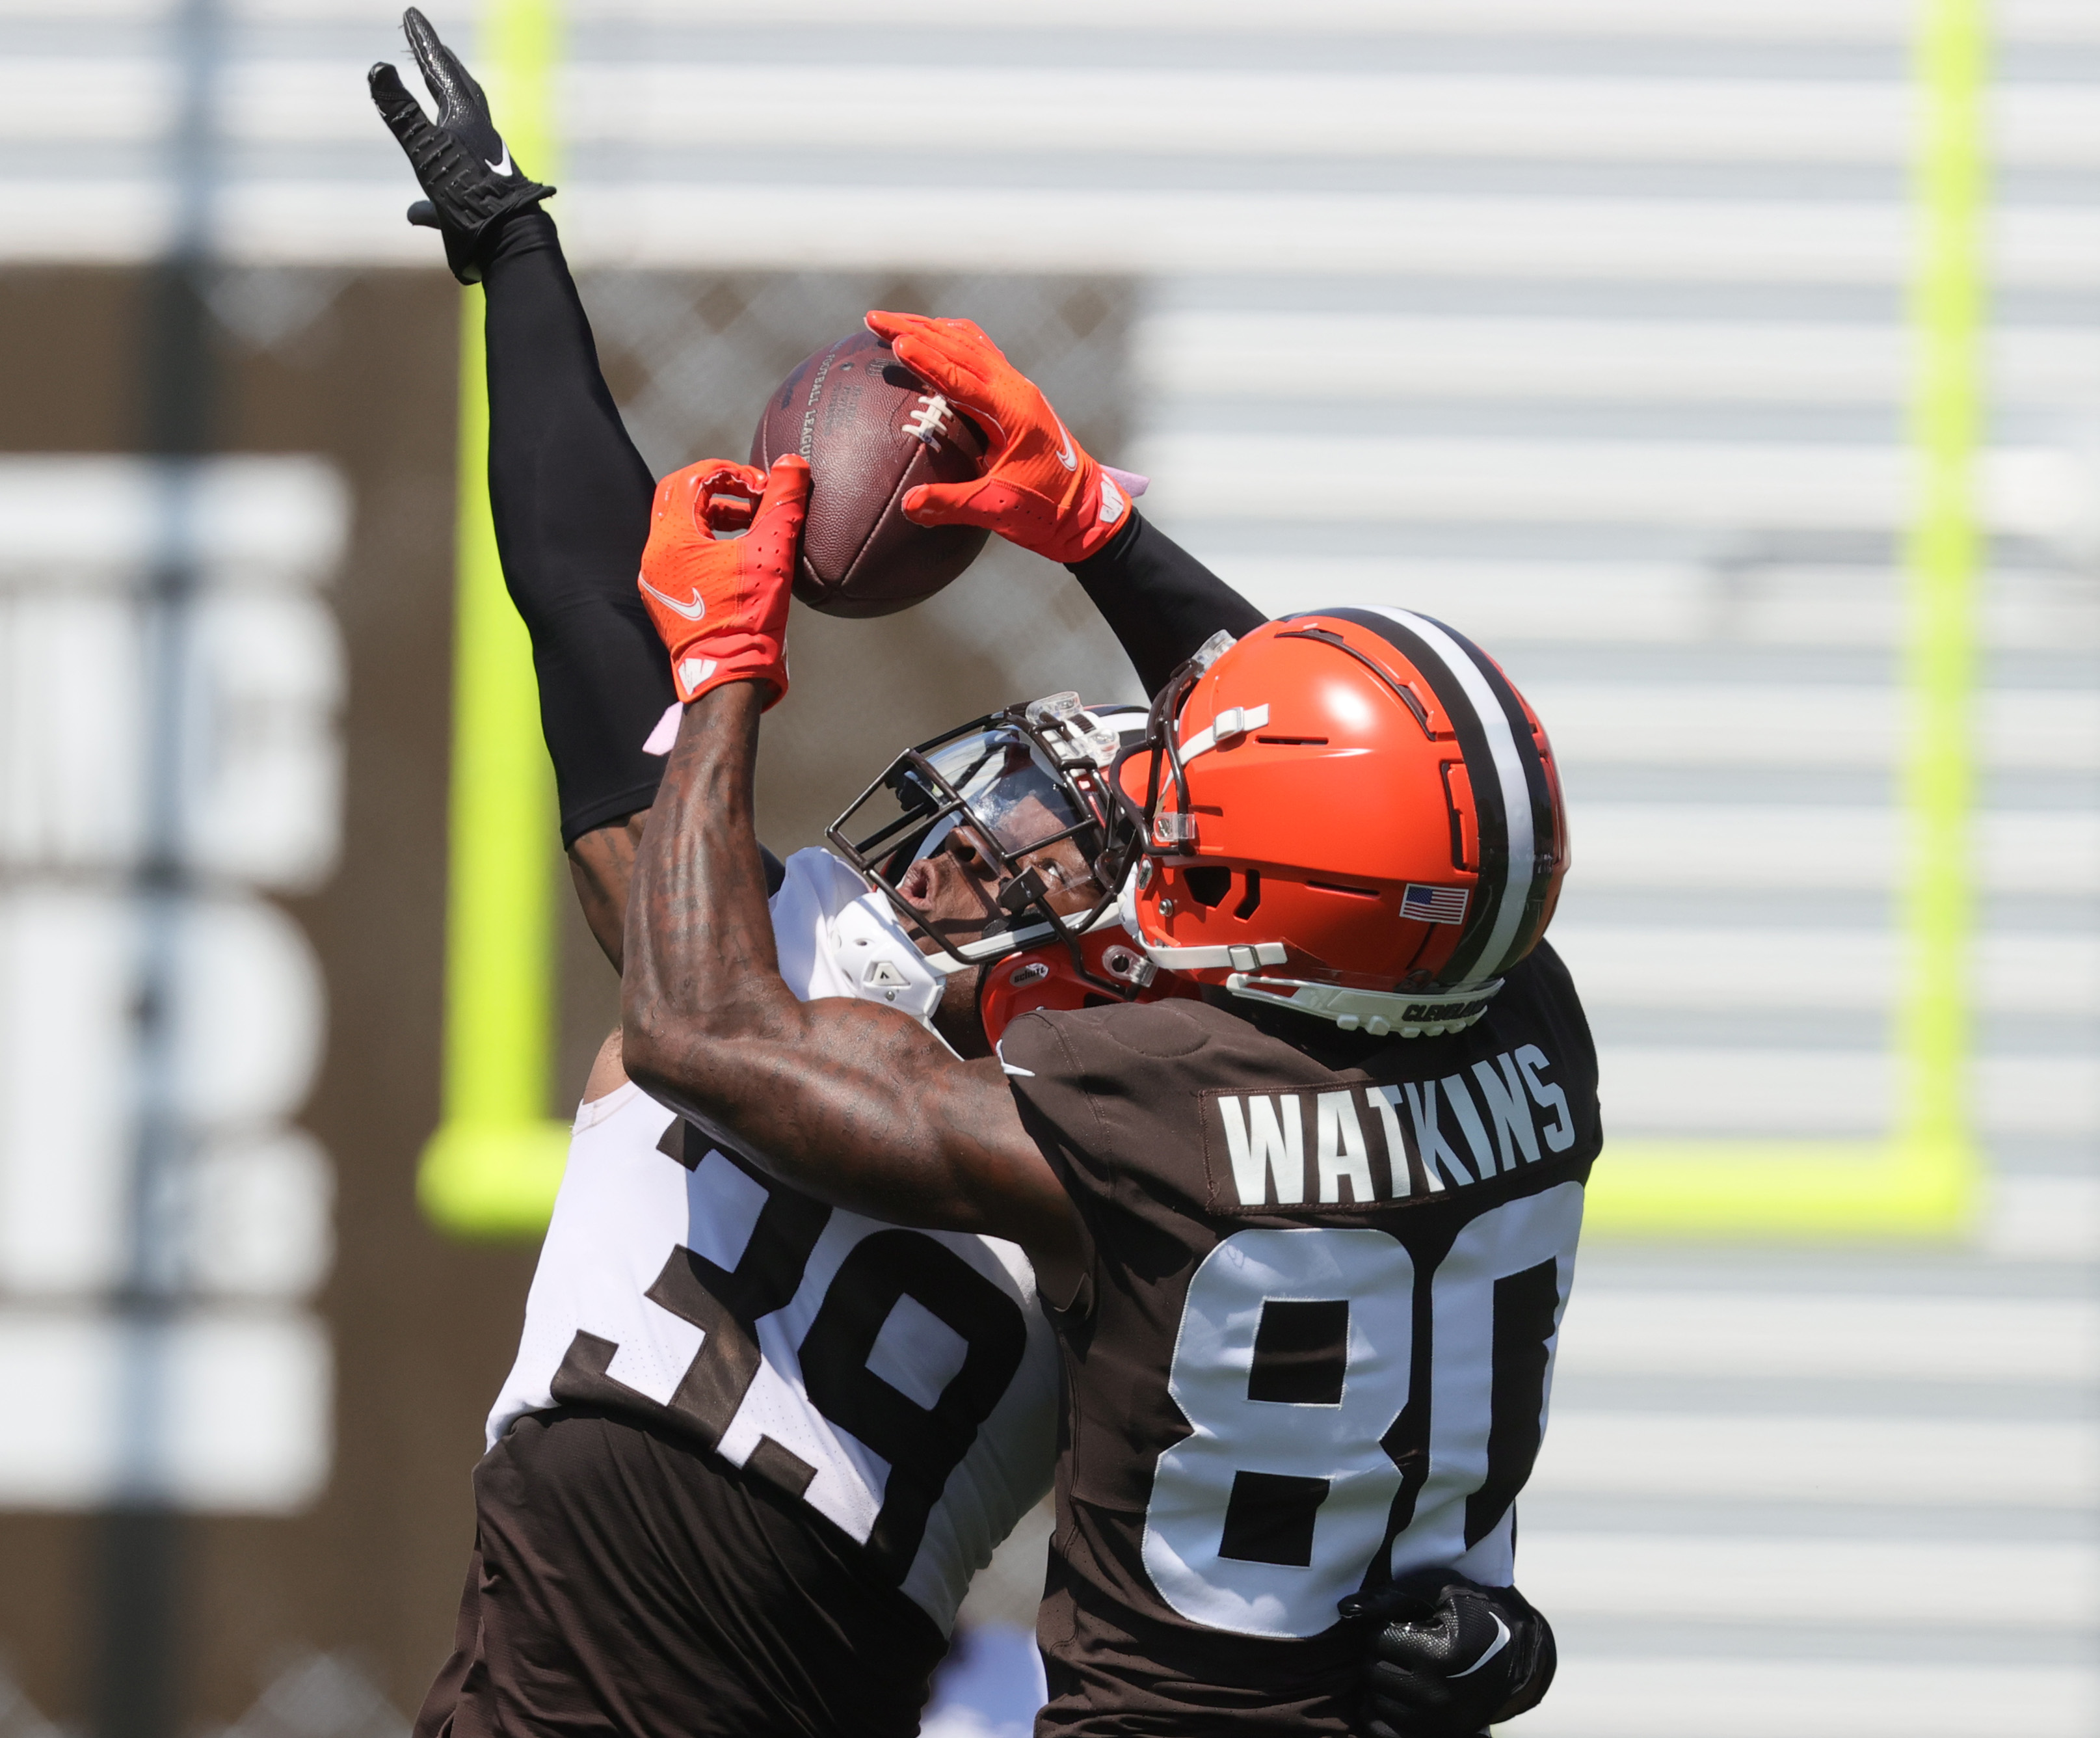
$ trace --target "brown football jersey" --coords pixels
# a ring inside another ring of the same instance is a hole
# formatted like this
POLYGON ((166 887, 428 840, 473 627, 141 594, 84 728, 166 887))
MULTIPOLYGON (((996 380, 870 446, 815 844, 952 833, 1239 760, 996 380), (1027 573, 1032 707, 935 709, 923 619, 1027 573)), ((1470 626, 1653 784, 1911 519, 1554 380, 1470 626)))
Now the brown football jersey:
POLYGON ((1544 946, 1517 968, 1476 1025, 1448 1037, 1361 1043, 1360 1064, 1330 1067, 1223 1008, 1184 1000, 1027 1016, 1009 1028, 1000 1048, 1022 1115, 1085 1218, 1094 1251, 1081 1290, 1058 1319, 1068 1392, 1049 1584, 1039 1624, 1052 1692, 1038 1734, 1348 1733, 1363 1637, 1338 1618, 1338 1600, 1414 1568, 1445 1564, 1490 1585, 1513 1581, 1514 1502, 1541 1446, 1558 1326, 1571 1282, 1586 1179, 1599 1145, 1595 1048, 1565 967, 1544 946))

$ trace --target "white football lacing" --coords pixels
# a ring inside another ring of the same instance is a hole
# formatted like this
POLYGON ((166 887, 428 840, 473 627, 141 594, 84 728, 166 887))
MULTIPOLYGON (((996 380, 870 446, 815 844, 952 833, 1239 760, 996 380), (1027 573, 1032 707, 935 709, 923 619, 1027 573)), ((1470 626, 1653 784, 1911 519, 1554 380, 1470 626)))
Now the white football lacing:
POLYGON ((903 431, 938 452, 941 448, 940 436, 946 431, 951 408, 943 395, 920 395, 918 408, 903 431))

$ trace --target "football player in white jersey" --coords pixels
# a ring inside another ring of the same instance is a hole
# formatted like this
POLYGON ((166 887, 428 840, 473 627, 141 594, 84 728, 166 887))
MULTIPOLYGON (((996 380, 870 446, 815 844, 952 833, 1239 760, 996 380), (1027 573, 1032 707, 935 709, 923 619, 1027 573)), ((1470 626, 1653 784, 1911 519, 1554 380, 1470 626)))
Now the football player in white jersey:
MULTIPOLYGON (((531 1295, 519 1354, 488 1421, 488 1453, 475 1471, 478 1532, 453 1650, 417 1723, 419 1736, 571 1727, 609 1732, 910 1733, 971 1576, 1048 1486, 1055 1431, 1055 1356, 1026 1261, 1011 1243, 887 1227, 788 1191, 624 1080, 615 1034, 594 1069, 531 1295)), ((488 289, 492 492, 507 581, 532 632, 567 846, 590 926, 617 966, 628 869, 663 763, 646 740, 674 701, 656 641, 632 589, 654 485, 614 410, 538 184, 487 166, 510 161, 465 70, 412 11, 407 31, 440 112, 433 125, 386 65, 373 69, 373 93, 431 198, 413 217, 440 227, 454 271, 488 289)), ((933 970, 883 898, 828 853, 807 849, 776 871, 771 901, 779 957, 803 995, 863 995, 942 1026, 977 1052, 977 973, 933 970)), ((952 916, 986 922, 966 836, 916 873, 952 916)), ((1253 612, 1214 582, 1181 637, 1253 612)), ((1053 963, 1030 986, 1038 999, 1067 981, 1053 963)))

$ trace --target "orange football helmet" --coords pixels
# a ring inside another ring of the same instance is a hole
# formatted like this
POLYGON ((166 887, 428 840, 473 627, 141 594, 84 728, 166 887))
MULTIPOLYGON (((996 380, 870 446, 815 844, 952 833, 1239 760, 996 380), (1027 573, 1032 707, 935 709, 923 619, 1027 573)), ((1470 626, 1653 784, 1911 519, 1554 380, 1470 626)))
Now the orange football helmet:
POLYGON ((1569 858, 1564 805, 1549 739, 1530 708, 1494 661, 1449 627, 1405 610, 1352 608, 1317 611, 1268 623, 1233 643, 1217 635, 1155 699, 1145 739, 1118 757, 1112 782, 1139 838, 1136 872, 1122 885, 1124 923, 1152 960, 1173 973, 1375 1034, 1433 1034, 1470 1025, 1546 929, 1569 858))

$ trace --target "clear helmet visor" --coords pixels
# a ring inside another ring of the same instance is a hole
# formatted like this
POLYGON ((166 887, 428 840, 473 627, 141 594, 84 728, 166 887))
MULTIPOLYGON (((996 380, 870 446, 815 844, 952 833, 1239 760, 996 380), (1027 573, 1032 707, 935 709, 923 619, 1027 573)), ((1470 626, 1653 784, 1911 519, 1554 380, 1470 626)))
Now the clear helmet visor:
POLYGON ((1075 800, 1065 778, 1026 733, 1012 726, 997 726, 952 739, 929 750, 924 757, 965 805, 930 829, 913 854, 915 858, 938 849, 955 825, 970 825, 1011 859, 1068 836, 1094 818, 1075 800))
POLYGON ((943 849, 958 829, 967 829, 1008 866, 1057 841, 1097 832, 1099 820, 1039 742, 1021 728, 995 720, 968 727, 901 757, 830 831, 830 836, 858 867, 893 880, 911 864, 943 849))
POLYGON ((977 720, 900 756, 827 832, 833 848, 888 897, 897 913, 942 955, 960 964, 1048 934, 1063 935, 1067 920, 1079 919, 1083 929, 1118 920, 1097 875, 1115 815, 1103 774, 1119 739, 1068 695, 977 720))

